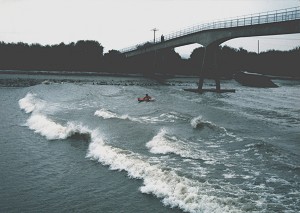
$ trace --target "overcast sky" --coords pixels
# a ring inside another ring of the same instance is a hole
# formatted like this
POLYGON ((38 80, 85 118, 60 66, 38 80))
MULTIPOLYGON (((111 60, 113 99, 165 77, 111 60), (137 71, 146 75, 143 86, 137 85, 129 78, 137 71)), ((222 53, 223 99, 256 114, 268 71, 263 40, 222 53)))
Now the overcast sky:
MULTIPOLYGON (((195 24, 243 15, 286 8, 300 6, 300 0, 0 0, 0 41, 9 42, 19 42, 47 44, 57 44, 62 42, 66 43, 75 42, 79 40, 95 40, 102 44, 105 52, 112 49, 121 49, 139 43, 153 39, 153 28, 159 28, 155 35, 167 34, 195 24)), ((242 47, 251 51, 256 51, 258 40, 260 41, 260 50, 275 49, 285 50, 300 46, 300 34, 299 34, 271 37, 254 37, 246 39, 236 39, 226 42, 227 45, 237 48, 242 47)), ((187 54, 191 48, 181 48, 181 53, 187 54)))

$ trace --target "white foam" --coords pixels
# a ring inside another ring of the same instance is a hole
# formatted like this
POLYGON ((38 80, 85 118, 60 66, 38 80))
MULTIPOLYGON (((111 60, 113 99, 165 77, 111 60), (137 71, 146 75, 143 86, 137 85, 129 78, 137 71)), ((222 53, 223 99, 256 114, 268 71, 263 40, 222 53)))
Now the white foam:
MULTIPOLYGON (((236 141, 240 142, 244 140, 243 139, 234 135, 234 134, 227 131, 226 128, 217 125, 212 122, 204 120, 202 116, 198 116, 193 118, 190 123, 192 127, 196 129, 197 128, 201 128, 208 127, 210 129, 218 131, 226 135, 235 139, 235 141, 236 141)), ((228 142, 232 142, 234 141, 230 141, 228 142)))
POLYGON ((280 183, 284 185, 288 185, 291 184, 287 181, 281 178, 274 176, 271 177, 266 179, 266 182, 269 183, 280 183))
MULTIPOLYGON (((124 120, 129 120, 137 122, 141 122, 140 123, 144 120, 140 119, 138 119, 130 116, 128 115, 118 115, 118 114, 105 109, 99 109, 101 110, 97 110, 94 114, 96 116, 100 117, 104 119, 109 119, 114 118, 124 120)), ((146 117, 145 119, 146 123, 148 120, 146 117)))
POLYGON ((95 112, 94 115, 100 117, 104 119, 110 119, 112 118, 124 120, 129 120, 134 122, 143 123, 150 123, 169 122, 174 122, 179 119, 181 119, 180 116, 173 112, 168 113, 164 113, 158 116, 142 116, 136 117, 128 115, 129 114, 121 115, 106 109, 100 109, 95 112))
POLYGON ((102 117, 103 119, 118 118, 120 117, 117 115, 117 114, 105 109, 99 109, 101 110, 97 110, 94 114, 95 116, 102 117))
POLYGON ((237 177, 235 173, 234 172, 229 170, 229 173, 223 174, 224 178, 229 179, 236 178, 237 177))
POLYGON ((76 124, 72 122, 68 122, 65 127, 60 124, 55 122, 48 118, 44 115, 36 113, 33 113, 29 118, 26 123, 31 130, 34 130, 35 133, 38 133, 45 137, 49 140, 61 139, 65 139, 76 133, 85 134, 90 133, 90 130, 80 124, 76 124))
POLYGON ((41 112, 45 109, 46 102, 36 97, 36 95, 32 93, 28 93, 25 97, 19 100, 19 104, 20 108, 24 110, 27 113, 32 113, 30 117, 27 120, 26 125, 32 130, 36 133, 38 133, 45 137, 49 140, 61 139, 65 139, 76 133, 83 134, 90 134, 91 131, 87 128, 80 124, 77 124, 73 122, 69 122, 64 126, 60 124, 53 121, 41 112))
POLYGON ((18 103, 19 103, 20 108, 24 110, 27 113, 32 113, 30 112, 41 110, 45 105, 45 101, 42 100, 36 97, 36 95, 32 93, 28 93, 24 98, 20 99, 18 103))
MULTIPOLYGON (((190 146, 185 142, 181 140, 174 136, 170 136, 167 134, 167 130, 163 127, 158 133, 158 134, 153 137, 146 145, 150 152, 154 154, 166 154, 171 153, 176 154, 182 157, 196 159, 200 159, 200 158, 199 154, 198 156, 196 150, 192 151, 190 146)), ((190 145, 192 144, 191 142, 190 145)))
POLYGON ((178 120, 183 119, 185 118, 181 117, 180 116, 178 113, 174 112, 171 112, 167 113, 162 113, 161 115, 157 116, 142 116, 138 118, 134 118, 136 119, 133 121, 138 121, 144 123, 155 123, 164 122, 173 123, 177 121, 178 120))
POLYGON ((193 118, 191 121, 191 123, 192 127, 196 129, 198 127, 198 123, 202 120, 202 116, 200 116, 193 118))
POLYGON ((218 130, 226 133, 227 134, 228 134, 226 129, 223 127, 221 127, 217 125, 212 122, 205 120, 204 120, 202 116, 198 116, 198 117, 193 118, 190 123, 193 128, 202 128, 207 127, 214 130, 218 130))
POLYGON ((160 119, 162 119, 162 121, 171 122, 176 122, 178 120, 185 120, 189 119, 185 116, 179 113, 175 112, 167 112, 169 113, 164 113, 159 116, 160 119))
MULTIPOLYGON (((169 135, 166 129, 162 128, 158 133, 158 134, 153 137, 146 145, 150 152, 154 154, 175 154, 180 156, 184 158, 188 158, 198 160, 204 160, 206 164, 215 164, 217 161, 205 151, 204 150, 200 150, 198 149, 196 144, 195 147, 192 141, 187 142, 183 141, 174 136, 169 135)), ((203 171, 202 175, 205 175, 207 172, 204 168, 203 171)))
MULTIPOLYGON (((129 177, 143 180, 143 186, 139 188, 142 193, 152 194, 161 199, 165 205, 173 207, 178 207, 187 212, 229 212, 234 210, 234 206, 230 203, 234 203, 233 199, 222 198, 213 195, 214 191, 208 183, 202 183, 177 175, 174 171, 169 169, 165 170, 158 164, 150 164, 146 158, 137 154, 124 150, 107 145, 98 131, 94 130, 92 131, 84 126, 73 122, 69 122, 64 125, 54 121, 37 110, 36 105, 28 106, 28 111, 32 113, 27 122, 28 127, 38 133, 50 140, 59 139, 64 139, 76 133, 91 135, 91 142, 88 149, 87 157, 99 161, 104 165, 108 165, 113 170, 122 170, 127 172, 129 177)), ((27 106, 20 105, 25 110, 27 106)), ((27 98, 31 99, 30 94, 27 98)), ((173 141, 177 141, 174 137, 173 141)))
POLYGON ((61 107, 61 105, 57 103, 48 103, 45 101, 39 98, 38 97, 36 94, 30 92, 26 94, 26 96, 18 101, 19 105, 19 107, 27 113, 44 113, 48 112, 52 113, 55 111, 59 110, 61 107))
POLYGON ((176 144, 166 138, 166 131, 165 129, 161 129, 157 135, 153 137, 153 139, 146 144, 146 147, 150 149, 149 151, 152 153, 157 154, 177 153, 181 152, 180 151, 176 145, 176 144))
POLYGON ((104 165, 108 165, 112 170, 125 171, 127 172, 129 177, 143 180, 143 186, 139 188, 142 193, 151 194, 162 199, 163 204, 172 207, 178 207, 184 211, 195 213, 198 212, 240 212, 239 210, 235 209, 233 205, 235 198, 222 198, 211 195, 214 190, 207 182, 202 183, 177 175, 173 170, 165 170, 158 165, 152 165, 143 157, 134 153, 110 146, 105 144, 104 140, 102 139, 100 135, 93 132, 91 137, 92 141, 89 146, 88 150, 87 157, 98 161, 104 165))

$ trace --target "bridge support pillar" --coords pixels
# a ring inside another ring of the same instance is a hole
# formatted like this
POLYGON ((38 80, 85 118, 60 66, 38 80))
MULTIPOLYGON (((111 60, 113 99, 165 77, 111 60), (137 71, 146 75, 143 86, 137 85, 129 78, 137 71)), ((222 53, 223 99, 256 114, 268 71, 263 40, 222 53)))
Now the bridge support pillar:
POLYGON ((219 45, 214 43, 206 47, 204 47, 204 51, 202 61, 200 73, 199 77, 198 88, 196 89, 185 89, 186 91, 190 91, 199 93, 208 92, 215 92, 219 93, 228 92, 235 92, 235 90, 231 89, 225 89, 221 90, 220 74, 217 63, 218 59, 218 51, 219 45), (204 89, 203 86, 205 77, 209 77, 215 80, 215 82, 216 88, 204 89))
POLYGON ((202 92, 204 80, 204 69, 206 54, 206 47, 204 47, 204 52, 203 56, 202 61, 200 72, 198 85, 198 89, 200 93, 202 92))
POLYGON ((201 91, 202 91, 204 80, 204 78, 200 77, 198 85, 198 90, 201 91))
POLYGON ((216 90, 217 92, 221 92, 220 79, 215 79, 216 85, 216 90))
MULTIPOLYGON (((217 63, 217 55, 218 45, 214 45, 216 44, 205 47, 204 48, 204 54, 202 59, 202 63, 200 73, 198 87, 198 89, 200 93, 206 90, 204 89, 203 91, 203 87, 205 72, 208 73, 207 71, 209 71, 211 72, 216 84, 216 92, 220 92, 221 90, 220 78, 219 75, 217 63)), ((212 91, 212 89, 209 90, 212 91)))

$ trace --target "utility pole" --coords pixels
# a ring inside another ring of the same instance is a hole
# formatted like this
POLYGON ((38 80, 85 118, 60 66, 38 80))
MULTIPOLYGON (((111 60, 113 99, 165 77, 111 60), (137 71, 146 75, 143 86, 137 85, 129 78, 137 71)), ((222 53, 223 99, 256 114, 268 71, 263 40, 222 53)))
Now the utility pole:
POLYGON ((155 29, 150 30, 154 32, 154 45, 155 43, 155 32, 159 30, 157 28, 153 28, 155 29))
POLYGON ((259 39, 258 41, 258 51, 257 51, 259 55, 259 39))

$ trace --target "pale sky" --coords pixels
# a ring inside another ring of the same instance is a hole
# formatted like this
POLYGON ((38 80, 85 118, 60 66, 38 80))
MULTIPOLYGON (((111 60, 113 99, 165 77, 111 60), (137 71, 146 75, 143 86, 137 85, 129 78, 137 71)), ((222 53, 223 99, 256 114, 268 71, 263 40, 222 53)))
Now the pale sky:
MULTIPOLYGON (((105 48, 104 52, 114 49, 118 50, 123 48, 153 39, 153 28, 159 28, 155 35, 167 34, 192 25, 244 15, 293 7, 300 6, 300 0, 0 0, 0 41, 11 42, 39 43, 43 45, 75 42, 79 40, 96 40, 105 48)), ((224 44, 237 48, 242 47, 250 51, 257 51, 257 41, 259 40, 261 52, 270 49, 288 50, 300 45, 300 34, 294 34, 292 35, 286 35, 267 37, 256 37, 230 40, 224 44)), ((176 50, 182 54, 187 56, 193 47, 184 47, 176 50)))

